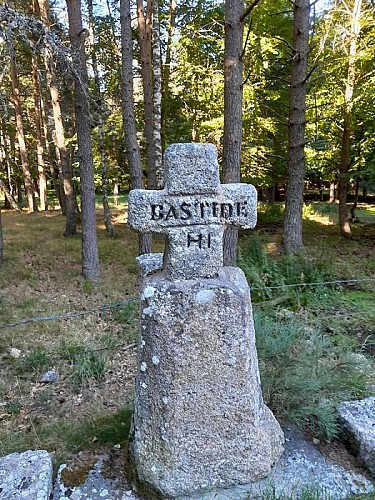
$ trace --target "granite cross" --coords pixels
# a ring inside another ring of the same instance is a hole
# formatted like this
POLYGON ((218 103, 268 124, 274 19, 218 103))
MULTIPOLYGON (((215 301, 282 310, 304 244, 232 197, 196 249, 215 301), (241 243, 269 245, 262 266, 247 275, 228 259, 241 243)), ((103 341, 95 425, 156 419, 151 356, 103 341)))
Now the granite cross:
POLYGON ((247 184, 220 184, 216 148, 212 144, 195 143, 191 144, 174 144, 165 151, 165 188, 161 190, 132 190, 129 195, 128 222, 132 229, 146 233, 160 233, 168 235, 168 247, 166 259, 166 273, 170 278, 181 279, 207 278, 216 276, 223 263, 223 234, 225 227, 248 229, 256 226, 256 212, 257 194, 254 186, 247 184))

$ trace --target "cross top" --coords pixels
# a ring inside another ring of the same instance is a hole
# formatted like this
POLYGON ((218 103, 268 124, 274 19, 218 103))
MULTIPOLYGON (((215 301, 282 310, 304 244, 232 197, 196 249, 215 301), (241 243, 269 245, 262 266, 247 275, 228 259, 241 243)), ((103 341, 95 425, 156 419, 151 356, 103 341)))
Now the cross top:
POLYGON ((223 235, 225 227, 248 229, 256 226, 256 212, 257 194, 254 186, 246 184, 220 184, 216 148, 211 143, 173 144, 165 151, 165 188, 161 190, 132 190, 129 195, 128 222, 130 227, 137 231, 148 233, 160 233, 168 235, 168 249, 165 261, 166 274, 171 278, 180 279, 208 278, 216 276, 223 263, 223 235))

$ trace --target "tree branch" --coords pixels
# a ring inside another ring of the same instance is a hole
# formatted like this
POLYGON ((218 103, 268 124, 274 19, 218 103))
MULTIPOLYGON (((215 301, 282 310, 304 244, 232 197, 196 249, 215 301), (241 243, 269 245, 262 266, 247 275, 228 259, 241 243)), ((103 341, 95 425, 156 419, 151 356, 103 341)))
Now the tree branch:
POLYGON ((242 52, 239 59, 242 60, 245 53, 248 41, 252 26, 252 19, 250 19, 250 21, 246 37, 242 52))
POLYGON ((243 22, 246 18, 249 15, 259 2, 261 0, 253 0, 253 1, 245 10, 243 14, 240 19, 240 22, 243 22))
POLYGON ((275 35, 271 38, 274 38, 283 42, 292 52, 293 55, 295 53, 295 49, 293 47, 288 41, 281 37, 275 35))
POLYGON ((245 85, 250 78, 251 74, 251 70, 249 70, 245 79, 242 83, 242 88, 245 85))
POLYGON ((306 83, 308 79, 309 79, 311 75, 315 70, 318 66, 316 63, 316 66, 315 64, 307 74, 304 80, 303 79, 303 83, 306 83))

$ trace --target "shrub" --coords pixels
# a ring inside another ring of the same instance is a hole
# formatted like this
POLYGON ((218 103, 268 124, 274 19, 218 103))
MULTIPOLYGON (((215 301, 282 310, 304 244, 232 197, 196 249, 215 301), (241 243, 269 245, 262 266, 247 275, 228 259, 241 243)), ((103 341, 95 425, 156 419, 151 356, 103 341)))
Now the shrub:
POLYGON ((274 319, 266 316, 262 313, 256 311, 254 318, 262 385, 265 402, 279 418, 289 421, 309 430, 316 436, 331 439, 338 435, 339 427, 335 411, 337 405, 340 401, 364 397, 366 393, 366 386, 369 361, 362 355, 354 355, 348 352, 348 348, 333 345, 329 337, 313 329, 304 327, 297 319, 274 319))

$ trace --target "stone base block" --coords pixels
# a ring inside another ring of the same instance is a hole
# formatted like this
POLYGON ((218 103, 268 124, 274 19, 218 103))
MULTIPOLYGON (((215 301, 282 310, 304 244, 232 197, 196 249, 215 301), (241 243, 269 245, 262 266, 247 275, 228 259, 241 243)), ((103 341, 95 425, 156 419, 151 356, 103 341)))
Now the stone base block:
POLYGON ((236 268, 223 268, 218 278, 186 281, 169 281, 161 273, 150 277, 143 282, 141 301, 141 330, 138 353, 138 374, 135 393, 133 422, 129 446, 131 466, 138 485, 151 498, 173 498, 211 490, 249 483, 266 476, 283 451, 283 433, 273 415, 263 402, 260 384, 249 289, 242 271, 236 268))
POLYGON ((369 397, 364 400, 343 402, 338 406, 337 411, 345 432, 345 436, 348 440, 352 449, 358 456, 361 461, 368 469, 375 480, 375 397, 369 397))
POLYGON ((14 453, 1 458, 0 461, 0 498, 4 500, 9 500, 13 499, 22 500, 49 500, 52 487, 52 461, 47 451, 43 450, 31 450, 21 453, 14 453))

